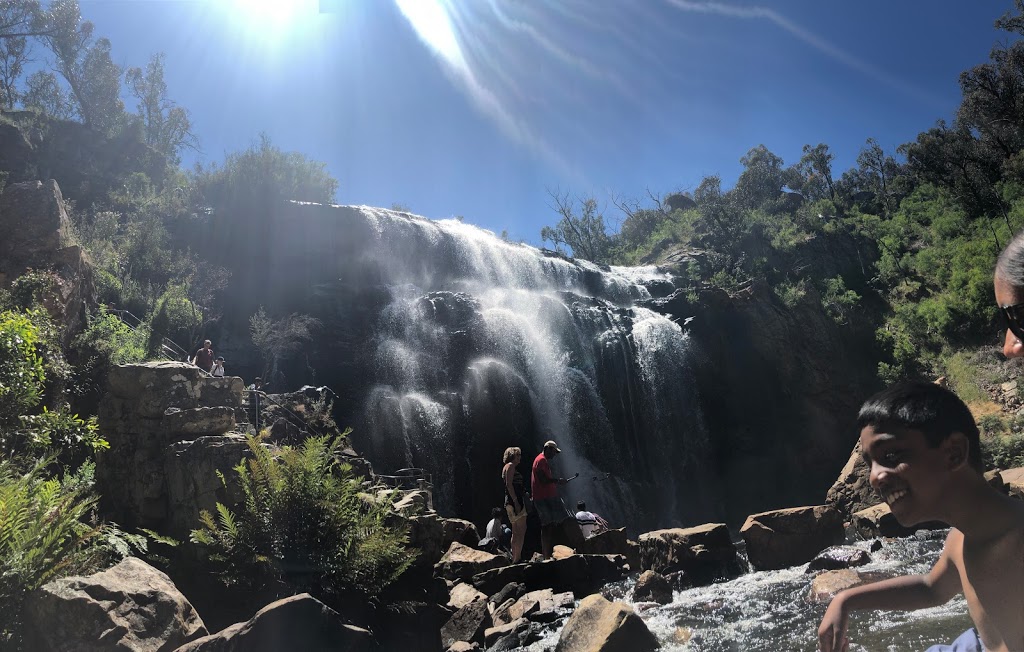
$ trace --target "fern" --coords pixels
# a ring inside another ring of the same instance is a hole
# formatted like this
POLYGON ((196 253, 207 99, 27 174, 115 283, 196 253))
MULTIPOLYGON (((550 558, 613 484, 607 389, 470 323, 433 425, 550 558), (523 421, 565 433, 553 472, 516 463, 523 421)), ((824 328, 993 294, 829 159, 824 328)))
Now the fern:
POLYGON ((311 437, 298 447, 285 447, 272 452, 259 436, 249 438, 250 457, 234 468, 245 499, 236 512, 219 503, 215 513, 202 512, 199 527, 191 533, 191 541, 207 549, 211 559, 221 562, 220 573, 226 583, 257 587, 281 580, 296 588, 323 595, 354 589, 374 595, 406 570, 414 558, 406 548, 406 533, 386 524, 387 504, 368 506, 357 497, 361 487, 348 466, 338 462, 344 438, 311 437))

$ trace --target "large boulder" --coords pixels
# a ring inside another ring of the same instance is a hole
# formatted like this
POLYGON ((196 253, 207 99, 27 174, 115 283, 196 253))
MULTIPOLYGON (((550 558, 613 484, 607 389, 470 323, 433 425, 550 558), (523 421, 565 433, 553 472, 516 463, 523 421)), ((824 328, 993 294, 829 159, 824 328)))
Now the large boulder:
POLYGON ((447 550, 453 542, 457 542, 466 546, 475 547, 479 544, 481 538, 475 525, 471 522, 466 520, 454 518, 445 518, 442 520, 444 533, 443 538, 443 546, 447 550))
POLYGON ((563 628, 554 652, 649 652, 659 648, 659 643, 643 621, 628 605, 618 602, 610 602, 600 595, 595 594, 585 597, 563 628))
POLYGON ((450 580, 457 580, 470 581, 473 576, 488 570, 509 565, 509 560, 503 556, 491 554, 484 551, 472 548, 457 542, 453 542, 448 550, 435 566, 435 574, 450 580))
POLYGON ((240 434, 200 437, 192 441, 183 441, 173 444, 166 449, 164 470, 167 504, 164 532, 176 538, 187 539, 191 530, 198 527, 200 512, 204 510, 214 512, 218 502, 233 507, 243 502, 244 496, 237 475, 233 469, 239 462, 251 454, 246 437, 240 434))
POLYGON ((858 440, 839 476, 827 493, 826 502, 832 505, 846 518, 855 513, 861 511, 878 503, 880 498, 869 482, 869 469, 863 458, 862 451, 858 440))
POLYGON ((441 645, 446 649, 458 641, 483 643, 485 630, 492 626, 492 619, 485 601, 476 601, 468 604, 457 611, 441 629, 441 645))
POLYGON ((837 570, 860 566, 870 563, 871 558, 868 552, 852 546, 834 546, 826 549, 817 554, 809 563, 805 572, 810 573, 822 570, 837 570))
POLYGON ((369 652, 375 648, 373 637, 368 630, 345 623, 340 614, 307 593, 303 593, 276 601, 259 610, 250 620, 233 625, 215 634, 203 637, 179 648, 176 652, 276 652, 280 650, 337 650, 341 652, 369 652))
POLYGON ((717 579, 738 576, 742 570, 726 524, 717 523, 700 525, 695 527, 659 530, 642 534, 639 539, 642 570, 653 570, 665 574, 682 570, 698 585, 709 584, 717 579))
POLYGON ((235 475, 229 470, 241 460, 247 448, 237 435, 223 439, 235 426, 235 409, 242 405, 242 380, 236 377, 213 378, 205 375, 193 365, 173 361, 113 366, 108 376, 108 391, 98 407, 98 425, 111 447, 97 459, 96 480, 103 510, 114 520, 125 527, 146 527, 186 538, 200 510, 212 508, 219 481, 214 471, 220 470, 229 481, 235 475), (199 477, 209 471, 209 478, 199 477))
MULTIPOLYGON (((625 528, 610 529, 585 539, 576 547, 576 552, 580 554, 600 554, 604 555, 615 554, 629 557, 630 552, 625 528)), ((631 568, 635 571, 639 569, 631 568)))
POLYGON ((852 519, 853 526, 859 535, 867 539, 882 537, 904 537, 912 535, 918 530, 929 530, 944 529, 949 526, 940 522, 932 522, 917 524, 912 527, 903 527, 891 512, 889 505, 885 503, 881 503, 853 514, 852 519))
POLYGON ((1012 497, 1019 498, 1024 498, 1024 467, 1018 467, 1001 471, 1000 476, 1008 494, 1012 497))
POLYGON ((830 602, 840 591, 889 578, 887 574, 876 572, 863 572, 852 569, 840 569, 825 572, 818 575, 813 579, 807 597, 807 601, 813 604, 821 604, 830 602))
POLYGON ((127 558, 112 568, 92 575, 64 578, 48 583, 31 594, 27 601, 27 609, 29 649, 45 652, 83 652, 109 650, 169 651, 208 634, 203 622, 190 603, 177 589, 168 576, 136 558, 127 558))
POLYGON ((487 601, 487 596, 473 587, 471 584, 463 583, 458 583, 450 591, 450 596, 447 605, 450 609, 458 610, 470 603, 478 600, 487 601))
POLYGON ((757 570, 773 570, 798 565, 810 560, 823 549, 841 543, 844 539, 843 521, 839 512, 829 505, 819 505, 771 511, 749 516, 740 531, 744 539, 750 564, 757 570))
POLYGON ((650 570, 646 570, 638 578, 633 591, 633 599, 636 601, 651 601, 663 604, 671 603, 673 596, 672 586, 669 580, 662 575, 650 570))
POLYGON ((402 601, 390 604, 378 611, 373 628, 380 651, 400 650, 404 652, 436 652, 450 648, 441 644, 441 628, 452 618, 452 611, 440 605, 421 601, 402 601))

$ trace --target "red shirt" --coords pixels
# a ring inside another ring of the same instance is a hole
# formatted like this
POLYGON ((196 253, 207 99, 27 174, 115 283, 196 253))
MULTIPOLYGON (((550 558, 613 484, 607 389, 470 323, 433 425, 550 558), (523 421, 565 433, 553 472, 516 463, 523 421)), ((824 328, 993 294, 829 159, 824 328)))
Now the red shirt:
POLYGON ((553 481, 554 479, 547 459, 542 452, 535 459, 532 466, 532 480, 531 484, 532 492, 532 498, 534 501, 543 499, 557 497, 557 486, 553 481), (549 481, 545 482, 541 481, 537 474, 549 481))

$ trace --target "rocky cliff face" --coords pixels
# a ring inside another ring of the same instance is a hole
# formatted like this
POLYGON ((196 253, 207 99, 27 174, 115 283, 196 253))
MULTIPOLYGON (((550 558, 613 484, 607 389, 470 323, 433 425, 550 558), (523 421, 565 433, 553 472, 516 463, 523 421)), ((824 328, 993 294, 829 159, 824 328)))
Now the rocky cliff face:
POLYGON ((110 449, 99 456, 96 469, 97 488, 102 497, 102 508, 110 518, 124 527, 147 527, 187 541, 190 529, 197 527, 200 510, 214 510, 217 502, 234 506, 242 497, 231 470, 247 454, 248 448, 244 435, 235 432, 235 411, 241 404, 243 387, 240 377, 213 378, 205 375, 195 366, 175 361, 112 367, 108 381, 108 392, 101 401, 98 418, 100 431, 110 444, 110 449), (217 472, 229 481, 223 486, 217 472))
POLYGON ((96 300, 92 269, 82 249, 73 240, 69 221, 61 191, 54 180, 45 182, 29 181, 6 185, 0 195, 0 250, 0 288, 9 287, 12 282, 28 270, 53 272, 56 276, 52 294, 44 299, 44 304, 57 323, 66 327, 65 334, 69 338, 85 327, 88 311, 96 305, 96 300))
MULTIPOLYGON (((503 495, 497 478, 504 447, 518 444, 524 451, 523 474, 544 440, 554 436, 568 453, 559 458, 557 472, 581 471, 581 481, 567 487, 569 501, 584 497, 615 521, 640 529, 745 515, 785 505, 820 501, 848 454, 856 406, 874 384, 871 329, 839 327, 825 315, 813 290, 797 308, 786 308, 763 283, 735 296, 708 289, 694 302, 673 291, 671 274, 655 268, 602 268, 503 241, 470 226, 451 221, 439 223, 381 209, 289 203, 268 222, 248 225, 244 234, 213 223, 211 243, 233 269, 230 303, 214 341, 241 374, 259 373, 248 337, 248 317, 261 305, 274 316, 305 312, 324 322, 318 338, 285 369, 290 384, 323 383, 336 389, 335 419, 355 428, 354 441, 382 474, 413 465, 433 472, 439 508, 481 521, 503 495), (684 331, 685 317, 697 317, 684 331)), ((832 243, 813 243, 836 269, 860 265, 856 249, 832 243)), ((665 251, 667 267, 684 266, 690 253, 665 251)))
MULTIPOLYGON (((861 401, 877 389, 873 329, 862 321, 840 326, 824 313, 819 296, 812 286, 796 307, 786 307, 764 281, 755 281, 747 288, 732 295, 710 287, 693 300, 680 292, 645 304, 678 319, 693 317, 688 329, 694 345, 694 378, 701 390, 703 412, 723 478, 722 489, 731 517, 804 502, 820 502, 849 455, 850 448, 858 436, 854 423, 861 401)), ((856 280, 861 261, 852 242, 845 249, 816 245, 831 271, 856 280)), ((692 252, 667 251, 663 259, 676 269, 683 268, 692 252)))

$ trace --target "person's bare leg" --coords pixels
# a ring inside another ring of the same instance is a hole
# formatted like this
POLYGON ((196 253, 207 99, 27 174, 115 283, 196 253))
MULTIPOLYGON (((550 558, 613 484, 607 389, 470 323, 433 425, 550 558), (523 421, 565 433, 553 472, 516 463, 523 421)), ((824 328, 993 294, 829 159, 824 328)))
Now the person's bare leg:
POLYGON ((527 519, 523 518, 512 524, 512 540, 511 544, 512 550, 512 563, 518 563, 521 559, 522 549, 524 544, 527 519))
POLYGON ((542 526, 541 533, 542 554, 545 559, 550 559, 552 555, 552 549, 553 527, 552 525, 542 526))

